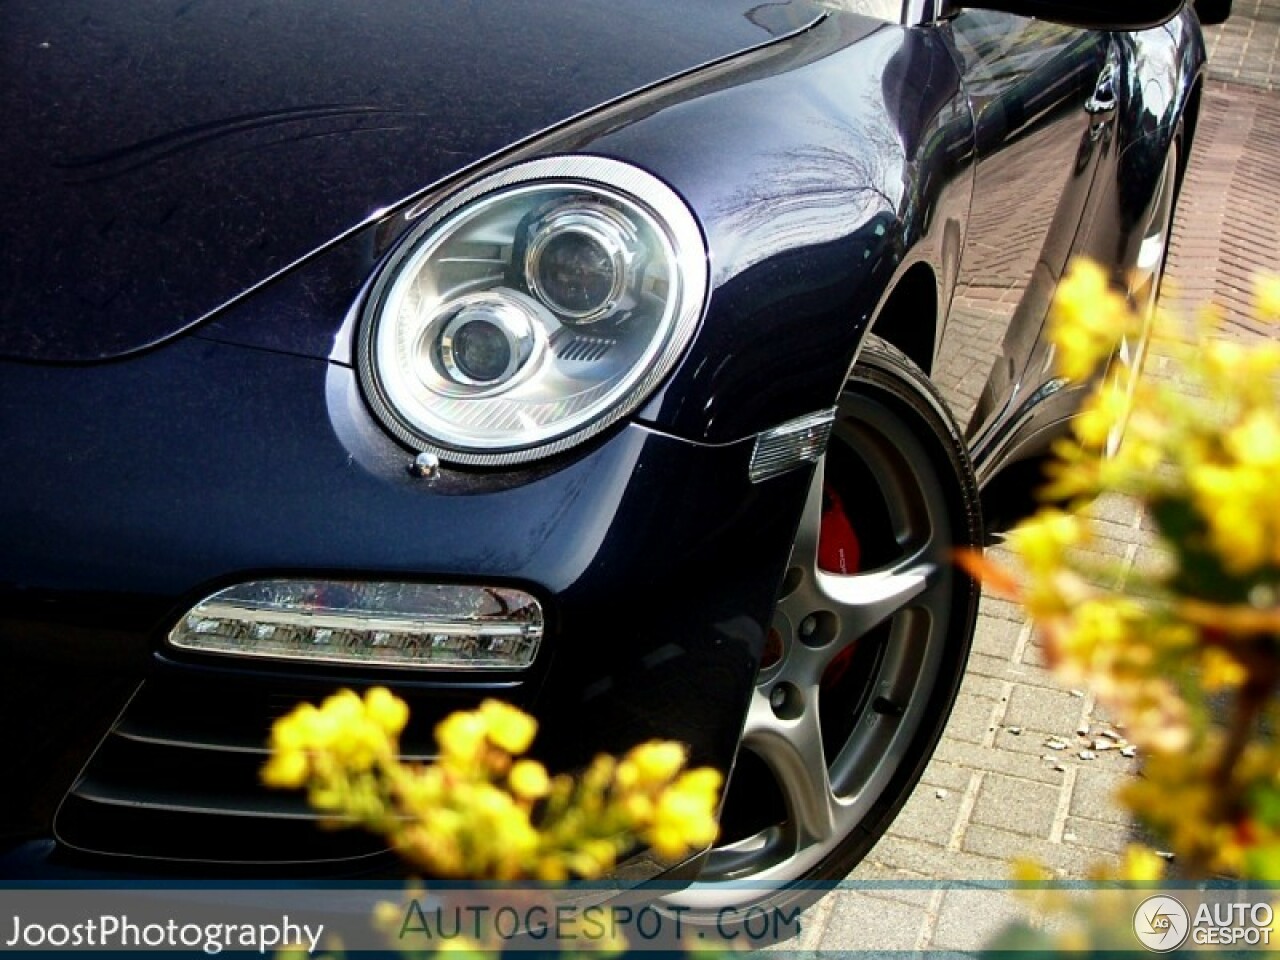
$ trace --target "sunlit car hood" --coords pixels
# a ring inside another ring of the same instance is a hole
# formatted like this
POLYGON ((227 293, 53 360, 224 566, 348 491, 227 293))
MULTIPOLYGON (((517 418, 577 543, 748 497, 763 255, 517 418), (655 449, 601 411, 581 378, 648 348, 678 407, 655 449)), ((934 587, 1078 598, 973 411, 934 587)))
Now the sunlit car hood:
POLYGON ((794 30, 814 17, 812 8, 747 0, 517 2, 513 0, 310 0, 302 4, 254 0, 115 0, 111 3, 7 0, 0 18, 3 78, 0 93, 0 356, 48 361, 93 361, 140 350, 173 335, 378 211, 523 138, 611 99, 794 30))

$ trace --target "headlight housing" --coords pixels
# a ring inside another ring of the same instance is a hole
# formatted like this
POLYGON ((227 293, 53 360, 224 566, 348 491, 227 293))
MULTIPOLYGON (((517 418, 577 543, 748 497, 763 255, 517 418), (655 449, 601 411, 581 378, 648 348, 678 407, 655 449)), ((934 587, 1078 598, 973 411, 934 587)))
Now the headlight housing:
POLYGON ((707 253, 700 229, 685 203, 659 179, 625 163, 600 157, 568 156, 533 160, 499 172, 470 185, 433 210, 404 239, 375 284, 361 328, 358 357, 361 380, 372 407, 385 426, 406 444, 459 464, 500 465, 533 460, 571 447, 636 409, 673 367, 693 336, 707 297, 707 253))

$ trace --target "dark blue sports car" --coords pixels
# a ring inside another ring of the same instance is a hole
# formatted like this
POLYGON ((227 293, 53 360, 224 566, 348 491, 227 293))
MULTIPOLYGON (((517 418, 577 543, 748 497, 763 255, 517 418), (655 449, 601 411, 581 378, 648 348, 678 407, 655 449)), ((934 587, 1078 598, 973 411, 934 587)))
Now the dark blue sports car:
MULTIPOLYGON (((719 844, 668 875, 696 883, 675 902, 715 909, 732 879, 787 886, 843 876, 884 831, 916 782, 946 721, 974 631, 977 590, 947 559, 1023 509, 1029 477, 1078 404, 1079 386, 1054 378, 1041 328, 1056 284, 1071 256, 1099 259, 1139 304, 1155 298, 1181 171, 1194 139, 1205 54, 1195 13, 1172 0, 874 0, 382 1, 8 0, 0 13, 0 433, 6 458, 0 498, 0 729, 8 771, 0 798, 0 872, 9 877, 372 875, 395 863, 369 836, 317 831, 303 803, 257 785, 271 719, 340 686, 389 685, 413 705, 408 749, 426 751, 439 717, 496 695, 540 718, 536 755, 563 770, 655 736, 689 743, 693 762, 731 771, 719 844)), ((1141 364, 1140 341, 1116 355, 1116 375, 1141 364)), ((626 870, 638 882, 663 869, 641 855, 626 870)))

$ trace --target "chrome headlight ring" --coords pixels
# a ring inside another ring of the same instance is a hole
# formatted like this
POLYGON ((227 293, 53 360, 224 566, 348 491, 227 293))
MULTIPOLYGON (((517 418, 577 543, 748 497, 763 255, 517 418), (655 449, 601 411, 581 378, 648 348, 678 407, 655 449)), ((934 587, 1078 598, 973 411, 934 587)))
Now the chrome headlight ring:
POLYGON ((635 410, 668 374, 688 347, 704 309, 708 291, 708 257, 701 230, 686 204, 661 179, 620 161, 590 155, 534 159, 483 177, 429 210, 404 238, 376 280, 361 322, 357 358, 359 376, 370 406, 386 429, 411 448, 436 454, 442 461, 468 465, 510 465, 549 456, 582 442, 635 410))

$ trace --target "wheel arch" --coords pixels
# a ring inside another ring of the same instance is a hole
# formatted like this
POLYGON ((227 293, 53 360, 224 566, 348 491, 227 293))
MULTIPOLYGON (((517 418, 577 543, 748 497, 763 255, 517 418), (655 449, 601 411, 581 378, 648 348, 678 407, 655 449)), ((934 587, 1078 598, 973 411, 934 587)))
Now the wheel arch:
POLYGON ((889 289, 876 312, 868 331, 898 349, 928 376, 932 373, 940 317, 938 279, 931 265, 922 259, 908 266, 889 289))

